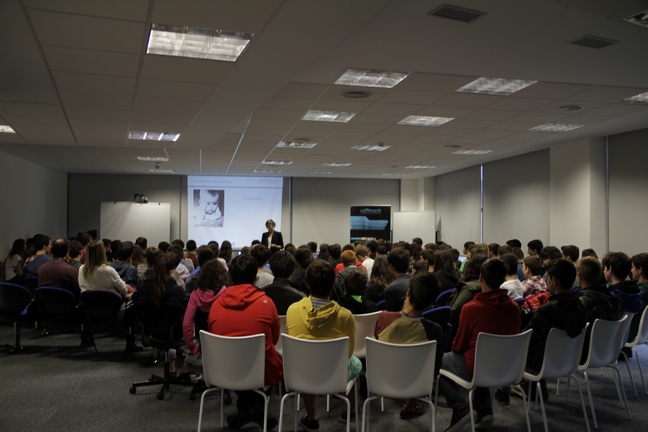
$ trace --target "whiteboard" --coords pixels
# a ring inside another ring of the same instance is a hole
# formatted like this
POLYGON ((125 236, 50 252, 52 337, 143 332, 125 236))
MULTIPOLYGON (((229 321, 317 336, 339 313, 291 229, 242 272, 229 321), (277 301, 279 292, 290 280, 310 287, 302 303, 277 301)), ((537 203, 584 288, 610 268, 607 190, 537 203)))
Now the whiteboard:
POLYGON ((170 212, 171 204, 150 202, 146 204, 141 204, 130 202, 101 202, 100 233, 100 238, 118 239, 122 241, 134 241, 139 237, 145 237, 152 247, 162 241, 170 242, 171 223, 170 212))
POLYGON ((393 212, 393 233, 392 238, 393 242, 403 241, 410 242, 413 238, 418 237, 422 238, 424 243, 434 243, 436 240, 436 220, 435 211, 413 211, 409 212, 393 212))

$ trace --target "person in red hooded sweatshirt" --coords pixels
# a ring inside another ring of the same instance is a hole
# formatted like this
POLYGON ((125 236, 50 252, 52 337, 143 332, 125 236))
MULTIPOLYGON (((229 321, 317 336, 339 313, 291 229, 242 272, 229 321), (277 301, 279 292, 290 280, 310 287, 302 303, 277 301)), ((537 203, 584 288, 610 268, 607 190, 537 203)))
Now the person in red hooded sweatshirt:
MULTIPOLYGON (((267 395, 273 387, 283 379, 283 361, 280 355, 276 352, 275 347, 280 335, 280 323, 275 304, 264 292, 253 285, 257 274, 257 262, 249 255, 239 255, 232 262, 230 270, 233 284, 215 299, 209 314, 208 324, 209 332, 224 336, 245 336, 259 334, 265 334, 265 383, 267 395)), ((263 427, 263 401, 261 396, 252 391, 237 391, 237 404, 238 414, 227 417, 228 425, 233 429, 238 430, 246 424, 253 421, 263 427)), ((279 423, 273 418, 268 418, 267 429, 271 430, 279 423)))

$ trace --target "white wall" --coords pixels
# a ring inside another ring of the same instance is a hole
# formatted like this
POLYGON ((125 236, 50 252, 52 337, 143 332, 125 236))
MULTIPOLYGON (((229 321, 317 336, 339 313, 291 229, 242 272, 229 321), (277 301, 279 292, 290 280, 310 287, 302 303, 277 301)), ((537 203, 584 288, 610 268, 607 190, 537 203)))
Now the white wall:
POLYGON ((460 250, 466 241, 472 241, 479 242, 480 236, 480 166, 475 166, 438 176, 435 183, 436 188, 435 193, 436 201, 435 206, 437 222, 437 228, 440 232, 440 240, 445 242, 460 250))
POLYGON ((28 238, 39 233, 45 234, 53 238, 66 236, 67 210, 67 173, 52 170, 5 153, 0 153, 0 183, 2 187, 0 213, 0 259, 4 260, 14 240, 18 238, 28 238))

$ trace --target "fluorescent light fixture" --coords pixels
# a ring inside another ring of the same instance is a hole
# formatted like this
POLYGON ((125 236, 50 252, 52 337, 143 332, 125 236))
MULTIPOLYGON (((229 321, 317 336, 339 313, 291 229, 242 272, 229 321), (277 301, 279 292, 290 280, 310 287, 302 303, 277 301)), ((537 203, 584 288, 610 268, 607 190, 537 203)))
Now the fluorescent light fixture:
POLYGON ((333 167, 347 167, 352 165, 352 163, 341 163, 333 162, 331 163, 326 163, 322 164, 322 166, 333 167))
POLYGON ((358 145, 351 147, 351 150, 364 151, 383 151, 388 149, 392 146, 381 145, 383 144, 380 144, 376 145, 358 145))
POLYGON ((459 150, 454 152, 451 154, 464 155, 483 155, 492 152, 492 150, 459 150))
POLYGON ((261 162, 261 163, 265 165, 284 166, 292 165, 293 161, 289 161, 271 160, 265 160, 261 162))
POLYGON ((401 174, 397 174, 387 173, 383 173, 385 174, 381 174, 381 176, 386 176, 384 177, 390 176, 392 176, 401 177, 405 175, 401 174))
MULTIPOLYGON (((643 103, 648 103, 648 91, 644 93, 638 94, 629 98, 626 98, 625 101, 643 103)), ((0 128, 2 127, 1 125, 0 128)))
POLYGON ((15 133, 15 131, 10 126, 6 125, 0 125, 0 133, 15 133))
POLYGON ((540 125, 529 129, 529 131, 536 132, 548 132, 555 133, 566 132, 577 129, 585 126, 583 125, 570 124, 550 123, 540 125))
POLYGON ((349 69, 339 77, 334 84, 339 85, 359 86, 385 88, 392 88, 395 86, 408 76, 408 73, 393 72, 387 71, 349 69))
POLYGON ((149 172, 152 173, 160 173, 173 174, 175 173, 174 170, 164 169, 149 169, 149 172))
POLYGON ((279 148, 285 148, 306 149, 310 149, 316 146, 317 144, 318 143, 304 142, 292 142, 280 141, 278 145, 276 146, 279 148))
POLYGON ((482 77, 456 90, 458 92, 462 92, 493 95, 504 96, 509 95, 525 88, 537 82, 538 81, 495 78, 482 77))
POLYGON ((310 110, 304 116, 301 120, 313 121, 336 122, 345 123, 352 119, 357 113, 345 112, 324 111, 310 110))
POLYGON ((175 26, 153 23, 147 47, 147 54, 152 54, 226 61, 232 62, 236 61, 251 40, 253 34, 215 29, 181 26, 175 26))
POLYGON ((171 141, 173 142, 177 141, 180 136, 180 134, 165 132, 158 132, 136 131, 130 131, 128 138, 132 140, 142 140, 165 141, 171 141))
POLYGON ((309 171, 311 172, 307 172, 307 174, 318 175, 330 175, 334 173, 331 171, 321 171, 323 172, 317 171, 309 171))
POLYGON ((409 169, 424 170, 436 168, 436 166, 417 165, 412 165, 405 167, 405 169, 409 169))
POLYGON ((274 174, 281 173, 281 170, 275 170, 271 169, 267 170, 263 170, 255 169, 254 172, 257 173, 261 173, 274 174))
POLYGON ((403 125, 426 126, 430 127, 434 127, 442 125, 455 119, 453 118, 440 117, 420 116, 408 116, 396 124, 403 125))
POLYGON ((168 162, 170 158, 166 157, 154 157, 142 156, 138 156, 137 159, 141 161, 150 162, 168 162))

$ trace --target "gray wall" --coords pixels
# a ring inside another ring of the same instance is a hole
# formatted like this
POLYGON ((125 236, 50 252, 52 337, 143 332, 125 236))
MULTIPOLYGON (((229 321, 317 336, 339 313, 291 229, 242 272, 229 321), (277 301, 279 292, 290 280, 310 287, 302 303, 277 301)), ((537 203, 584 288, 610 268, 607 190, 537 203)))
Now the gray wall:
POLYGON ((14 240, 18 238, 28 238, 39 233, 46 234, 53 238, 66 236, 67 200, 67 173, 55 171, 5 153, 0 152, 0 184, 2 185, 0 213, 0 260, 4 260, 9 251, 14 240))

